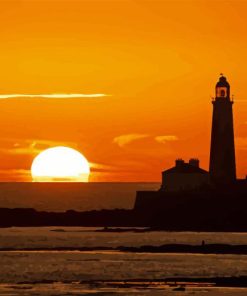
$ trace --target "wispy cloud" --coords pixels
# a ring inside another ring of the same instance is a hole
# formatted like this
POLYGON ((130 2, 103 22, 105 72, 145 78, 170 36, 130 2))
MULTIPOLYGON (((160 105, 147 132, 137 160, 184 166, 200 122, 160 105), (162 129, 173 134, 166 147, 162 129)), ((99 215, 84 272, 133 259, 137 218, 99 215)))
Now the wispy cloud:
POLYGON ((122 147, 134 141, 142 139, 149 137, 149 135, 148 134, 144 134, 135 133, 131 134, 126 134, 118 136, 113 139, 113 143, 117 144, 120 147, 122 147))
POLYGON ((30 170, 24 169, 11 169, 5 168, 7 169, 0 169, 0 177, 1 181, 10 182, 31 181, 31 175, 30 170))
POLYGON ((66 94, 62 93, 55 93, 53 94, 0 94, 0 99, 7 99, 24 98, 28 98, 32 99, 32 98, 51 99, 62 99, 81 98, 99 98, 108 96, 110 95, 97 93, 95 94, 82 94, 70 93, 66 94))
POLYGON ((90 168, 91 172, 115 172, 121 170, 121 166, 118 165, 120 164, 114 165, 110 164, 106 164, 90 162, 90 168))
POLYGON ((178 137, 174 135, 164 135, 162 136, 156 136, 155 138, 155 142, 156 140, 159 144, 160 143, 164 144, 168 142, 177 141, 178 139, 178 137))
MULTIPOLYGON (((56 146, 66 146, 71 147, 76 149, 77 148, 77 144, 73 142, 62 142, 45 140, 33 139, 2 139, 0 142, 1 145, 1 142, 6 142, 7 147, 3 148, 5 147, 0 148, 0 151, 8 154, 19 155, 29 155, 27 154, 35 155, 48 148, 56 146)), ((6 146, 4 143, 2 143, 2 146, 6 146)))

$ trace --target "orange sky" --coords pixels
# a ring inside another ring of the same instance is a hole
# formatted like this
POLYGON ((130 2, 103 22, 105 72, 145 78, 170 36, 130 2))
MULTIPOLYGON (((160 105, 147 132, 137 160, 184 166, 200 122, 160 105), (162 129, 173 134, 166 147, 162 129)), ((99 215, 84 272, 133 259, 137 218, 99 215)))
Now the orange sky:
POLYGON ((160 181, 160 171, 172 166, 175 158, 181 157, 187 160, 190 156, 200 158, 202 167, 208 170, 212 105, 211 100, 220 71, 226 75, 231 85, 232 92, 235 96, 234 112, 238 177, 244 177, 247 171, 247 1, 208 1, 102 0, 0 0, 0 34, 1 38, 0 55, 1 68, 0 77, 0 94, 35 94, 76 93, 89 94, 102 93, 110 96, 99 98, 55 99, 30 98, 0 99, 0 181, 31 181, 29 170, 33 159, 41 150, 58 145, 65 145, 78 149, 93 164, 91 181, 160 181))

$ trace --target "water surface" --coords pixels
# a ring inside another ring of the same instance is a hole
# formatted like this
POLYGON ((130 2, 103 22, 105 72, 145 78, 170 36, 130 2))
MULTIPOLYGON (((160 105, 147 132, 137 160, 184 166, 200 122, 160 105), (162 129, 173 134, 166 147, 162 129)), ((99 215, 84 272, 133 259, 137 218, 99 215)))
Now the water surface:
POLYGON ((200 244, 203 239, 208 243, 220 243, 247 244, 247 233, 206 233, 184 232, 147 232, 143 233, 127 232, 118 233, 94 232, 98 228, 70 227, 66 228, 58 227, 22 228, 15 227, 11 228, 0 229, 0 248, 7 247, 17 249, 13 251, 0 251, 1 268, 0 279, 0 295, 118 295, 196 295, 222 296, 227 295, 247 295, 247 288, 232 288, 216 287, 211 284, 186 283, 185 291, 176 291, 181 288, 181 283, 168 283, 164 280, 169 277, 223 277, 242 276, 247 275, 247 255, 226 255, 178 254, 126 253, 115 251, 90 251, 86 252, 72 251, 57 251, 56 247, 95 247, 104 246, 109 247, 126 246, 157 245, 171 243, 200 244), (23 251, 22 248, 33 248, 35 247, 52 249, 48 251, 23 251))

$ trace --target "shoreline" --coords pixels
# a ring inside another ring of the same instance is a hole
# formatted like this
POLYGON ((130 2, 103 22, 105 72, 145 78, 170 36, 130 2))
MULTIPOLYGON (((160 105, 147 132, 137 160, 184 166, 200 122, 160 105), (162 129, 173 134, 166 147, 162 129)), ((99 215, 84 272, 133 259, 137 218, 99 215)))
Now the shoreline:
MULTIPOLYGON (((104 287, 113 288, 130 288, 140 287, 149 288, 153 287, 166 286, 172 288, 182 287, 185 288, 190 287, 194 287, 231 288, 247 288, 247 276, 232 276, 228 277, 168 277, 160 279, 144 279, 140 278, 132 279, 106 280, 99 279, 93 280, 83 280, 76 282, 76 284, 81 285, 88 285, 92 287, 96 287, 100 288, 104 287)), ((56 281, 45 279, 41 280, 33 281, 22 281, 14 283, 1 283, 1 285, 39 285, 43 284, 47 285, 52 284, 75 284, 75 281, 64 280, 66 281, 56 281)))
POLYGON ((212 254, 219 255, 247 255, 247 245, 241 245, 219 244, 205 244, 200 245, 178 244, 166 244, 158 246, 153 246, 149 245, 137 247, 120 246, 116 247, 107 247, 103 246, 93 247, 64 247, 46 248, 42 247, 28 248, 0 248, 0 252, 95 252, 100 251, 134 253, 157 253, 170 254, 174 253, 187 254, 201 254, 208 255, 212 254))

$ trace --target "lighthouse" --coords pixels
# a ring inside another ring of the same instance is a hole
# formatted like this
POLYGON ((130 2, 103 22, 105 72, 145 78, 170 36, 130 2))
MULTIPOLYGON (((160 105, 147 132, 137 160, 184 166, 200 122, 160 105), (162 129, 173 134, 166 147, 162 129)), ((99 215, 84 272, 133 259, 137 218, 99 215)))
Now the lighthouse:
POLYGON ((215 97, 212 102, 213 106, 213 114, 212 123, 211 140, 210 161, 210 165, 209 170, 211 181, 217 184, 230 184, 235 182, 236 178, 235 148, 234 143, 233 113, 232 106, 233 108, 233 101, 230 97, 230 86, 225 76, 221 75, 218 82, 217 82, 215 91, 216 91, 215 97))

